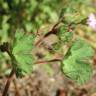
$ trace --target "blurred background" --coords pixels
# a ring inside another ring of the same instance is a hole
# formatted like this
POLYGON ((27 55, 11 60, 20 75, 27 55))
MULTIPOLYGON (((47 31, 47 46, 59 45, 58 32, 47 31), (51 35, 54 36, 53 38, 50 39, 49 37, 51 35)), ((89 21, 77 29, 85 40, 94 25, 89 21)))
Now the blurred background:
MULTIPOLYGON (((92 79, 87 83, 81 86, 79 86, 70 81, 69 79, 62 75, 62 72, 60 71, 59 64, 55 64, 50 67, 50 66, 45 65, 41 66, 42 65, 35 66, 34 70, 35 69, 36 69, 32 74, 31 76, 27 76, 23 78, 14 80, 13 81, 10 87, 9 91, 8 96, 96 96, 96 0, 0 0, 0 43, 9 41, 10 42, 14 36, 15 33, 17 29, 23 30, 26 33, 34 33, 34 35, 37 31, 41 32, 41 36, 47 32, 59 21, 61 12, 65 11, 64 12, 64 15, 67 22, 77 23, 84 19, 87 19, 82 23, 77 25, 75 32, 76 35, 80 36, 86 40, 93 48, 95 52, 93 59, 92 58, 93 74, 92 79)), ((2 93, 4 88, 5 82, 7 79, 7 77, 10 72, 10 67, 11 63, 10 58, 6 55, 8 54, 2 54, 0 51, 0 96, 1 96, 2 93)), ((41 48, 40 52, 45 54, 49 53, 43 48, 41 48)), ((51 58, 51 54, 49 54, 44 58, 51 58)), ((56 38, 53 36, 54 37, 48 37, 52 39, 53 38, 55 39, 51 42, 55 42, 56 38)), ((50 42, 50 40, 48 42, 44 42, 46 43, 50 42)))

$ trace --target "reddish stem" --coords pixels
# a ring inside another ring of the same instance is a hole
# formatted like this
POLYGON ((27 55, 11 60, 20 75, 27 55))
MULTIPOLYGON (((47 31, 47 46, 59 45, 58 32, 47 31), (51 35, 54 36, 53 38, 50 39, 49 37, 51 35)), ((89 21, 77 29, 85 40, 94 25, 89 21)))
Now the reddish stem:
POLYGON ((42 61, 44 60, 35 62, 35 64, 42 64, 46 63, 53 62, 61 61, 63 59, 51 59, 53 60, 42 61))
POLYGON ((15 73, 15 70, 13 68, 9 76, 4 89, 2 96, 7 96, 8 90, 10 86, 10 84, 12 80, 15 73))

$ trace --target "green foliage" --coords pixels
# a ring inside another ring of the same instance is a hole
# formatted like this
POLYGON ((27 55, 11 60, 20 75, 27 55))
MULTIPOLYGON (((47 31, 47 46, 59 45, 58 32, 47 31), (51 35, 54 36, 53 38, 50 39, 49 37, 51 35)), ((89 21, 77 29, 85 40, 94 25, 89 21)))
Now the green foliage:
POLYGON ((68 0, 68 2, 71 2, 66 6, 64 6, 64 9, 63 7, 60 14, 60 18, 64 18, 64 22, 69 23, 69 24, 72 23, 78 23, 87 18, 90 13, 94 12, 96 11, 92 8, 93 7, 89 5, 90 3, 89 4, 90 0, 86 0, 84 1, 80 0, 74 1, 76 0, 68 0))
POLYGON ((1 27, 0 32, 0 36, 1 42, 5 42, 8 41, 8 32, 7 32, 9 29, 9 24, 7 22, 9 18, 9 16, 3 16, 2 21, 2 23, 0 27, 1 27))
MULTIPOLYGON (((73 37, 73 32, 75 32, 75 28, 76 28, 78 23, 83 24, 82 20, 86 21, 86 19, 90 13, 95 12, 91 5, 89 5, 91 0, 43 0, 0 0, 0 43, 11 41, 8 43, 12 42, 12 49, 11 51, 16 60, 15 59, 11 57, 14 62, 15 62, 16 66, 13 63, 13 67, 16 67, 16 73, 17 77, 22 75, 23 74, 28 73, 28 74, 32 72, 35 59, 32 53, 32 49, 36 46, 34 46, 35 35, 34 35, 37 31, 42 25, 46 26, 47 24, 51 25, 52 24, 54 25, 59 19, 63 19, 63 25, 56 27, 57 29, 57 33, 56 34, 59 39, 55 44, 49 46, 50 48, 52 47, 54 51, 54 52, 47 50, 47 52, 43 54, 46 56, 41 58, 45 59, 50 61, 56 51, 63 53, 60 51, 63 50, 63 45, 67 44, 72 43, 73 37), (13 41, 14 36, 14 32, 16 32, 15 37, 13 41), (22 29, 24 32, 21 31, 16 29, 22 29), (69 28, 74 26, 74 29, 69 28), (61 12, 59 17, 59 14, 60 10, 61 12), (30 33, 34 33, 34 34, 30 34, 30 33)), ((74 80, 78 83, 83 83, 87 81, 90 78, 92 71, 91 67, 89 63, 89 59, 93 56, 93 51, 92 49, 85 41, 81 40, 76 40, 72 45, 70 49, 64 58, 63 63, 62 61, 63 68, 62 68, 64 73, 69 77, 74 80)), ((40 31, 43 31, 40 35, 42 34, 41 38, 42 37, 48 33, 50 28, 49 27, 40 31)), ((52 72, 52 71, 49 65, 48 66, 44 65, 46 70, 47 69, 49 73, 52 72)), ((3 60, 0 60, 1 64, 3 60)), ((38 39, 39 35, 37 38, 38 39)), ((42 40, 41 43, 43 42, 42 40)))
POLYGON ((62 6, 62 2, 60 2, 64 0, 59 1, 57 0, 41 0, 43 1, 39 0, 1 0, 0 3, 0 22, 2 25, 3 18, 4 16, 9 17, 11 17, 8 20, 9 27, 8 34, 13 33, 13 29, 15 32, 17 28, 18 28, 22 29, 21 28, 28 32, 32 32, 37 30, 37 28, 38 28, 42 25, 46 23, 52 23, 58 21, 58 14, 57 9, 59 12, 60 8, 61 7, 59 7, 61 4, 62 6), (60 5, 58 6, 58 3, 60 5))
POLYGON ((73 3, 77 4, 75 3, 80 4, 86 4, 84 5, 90 4, 90 0, 83 0, 85 1, 79 0, 69 0, 69 2, 73 3))
POLYGON ((83 84, 88 80, 90 79, 92 72, 91 65, 89 63, 89 59, 93 56, 94 52, 92 48, 91 48, 89 44, 88 44, 83 40, 78 39, 77 41, 76 39, 75 43, 74 41, 70 49, 66 55, 64 59, 62 64, 63 64, 62 68, 64 73, 66 74, 64 75, 66 75, 77 82, 79 84, 83 84))
POLYGON ((69 26, 67 25, 62 25, 59 29, 57 34, 60 40, 64 42, 62 43, 68 43, 70 40, 71 42, 71 40, 73 36, 73 32, 68 30, 69 26))
POLYGON ((32 50, 34 47, 34 42, 35 36, 33 34, 29 35, 24 34, 23 32, 17 31, 15 35, 15 38, 13 44, 14 42, 12 53, 15 57, 18 64, 17 65, 18 68, 20 69, 25 73, 31 73, 32 72, 33 66, 34 58, 32 54, 32 50))

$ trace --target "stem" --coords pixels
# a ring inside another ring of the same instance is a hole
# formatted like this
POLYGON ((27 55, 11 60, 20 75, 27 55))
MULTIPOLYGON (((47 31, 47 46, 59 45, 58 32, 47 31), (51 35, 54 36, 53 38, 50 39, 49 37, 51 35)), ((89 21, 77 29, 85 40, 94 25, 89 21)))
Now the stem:
POLYGON ((53 60, 42 61, 44 60, 35 62, 35 64, 39 64, 43 63, 41 64, 53 62, 61 61, 63 59, 51 59, 53 60))
POLYGON ((9 76, 4 89, 2 96, 7 96, 8 90, 10 86, 10 84, 12 80, 15 73, 15 70, 13 68, 9 76))
MULTIPOLYGON (((47 32, 44 36, 37 41, 35 45, 36 46, 46 37, 50 34, 55 32, 57 29, 56 27, 62 22, 62 19, 60 20, 52 27, 51 31, 47 32)), ((38 35, 38 30, 37 33, 38 35)))
POLYGON ((12 53, 8 50, 6 50, 6 51, 10 57, 12 62, 13 65, 14 63, 14 65, 10 74, 8 78, 3 92, 2 96, 7 96, 8 90, 10 86, 11 81, 12 81, 15 74, 15 67, 14 66, 16 65, 16 61, 15 58, 12 53))
POLYGON ((62 21, 63 18, 61 19, 53 26, 52 30, 54 30, 61 22, 62 24, 63 19, 62 21))

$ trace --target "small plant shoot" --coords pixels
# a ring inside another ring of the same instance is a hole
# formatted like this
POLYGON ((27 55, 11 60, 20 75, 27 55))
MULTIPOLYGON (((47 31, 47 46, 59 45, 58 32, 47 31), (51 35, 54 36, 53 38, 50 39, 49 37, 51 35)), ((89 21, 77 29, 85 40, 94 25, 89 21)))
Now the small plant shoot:
MULTIPOLYGON (((6 68, 6 69, 9 73, 6 74, 9 76, 7 82, 5 85, 5 88, 3 94, 2 92, 2 96, 7 96, 8 90, 11 82, 14 78, 17 79, 22 79, 22 77, 29 76, 34 73, 35 68, 41 64, 50 75, 54 70, 55 69, 50 66, 55 64, 60 65, 59 71, 76 85, 81 85, 85 84, 89 81, 90 81, 93 73, 92 64, 92 59, 94 55, 94 45, 93 47, 91 42, 90 44, 87 39, 92 40, 87 36, 84 38, 83 30, 88 36, 91 33, 86 33, 87 31, 91 30, 96 31, 96 25, 95 10, 90 4, 90 0, 58 0, 5 0, 1 0, 0 3, 0 57, 0 65, 1 69, 0 70, 2 70, 2 66, 6 61, 10 62, 8 63, 10 67, 6 68), (45 29, 41 28, 43 26, 45 29), (92 22, 89 21, 91 20, 92 22)), ((6 75, 4 70, 4 75, 6 75)))

